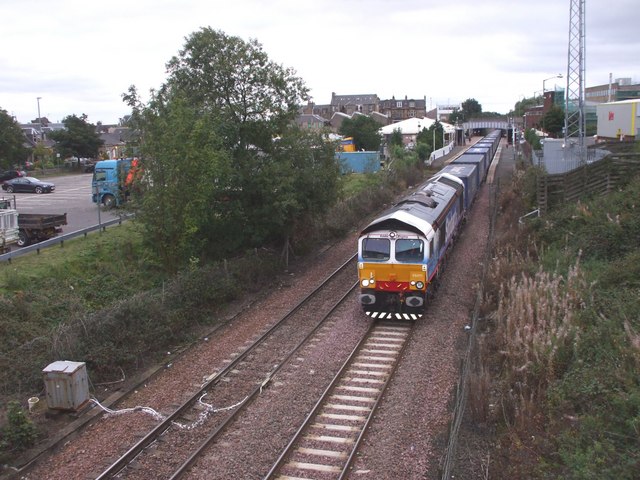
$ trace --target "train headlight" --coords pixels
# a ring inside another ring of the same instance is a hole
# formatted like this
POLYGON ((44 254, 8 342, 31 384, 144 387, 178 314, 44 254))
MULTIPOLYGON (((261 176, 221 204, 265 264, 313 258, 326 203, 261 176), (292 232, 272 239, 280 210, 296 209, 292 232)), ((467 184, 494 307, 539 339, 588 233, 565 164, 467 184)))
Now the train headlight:
POLYGON ((369 286, 370 282, 368 279, 363 279, 361 283, 362 286, 365 287, 365 288, 369 286))
POLYGON ((422 281, 418 281, 416 284, 416 286, 419 290, 420 289, 424 288, 424 283, 422 281))

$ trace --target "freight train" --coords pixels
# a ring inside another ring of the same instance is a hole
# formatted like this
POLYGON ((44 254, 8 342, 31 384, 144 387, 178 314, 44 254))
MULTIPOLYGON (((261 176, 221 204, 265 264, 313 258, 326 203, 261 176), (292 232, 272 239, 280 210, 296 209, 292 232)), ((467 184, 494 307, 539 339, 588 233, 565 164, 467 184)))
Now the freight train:
POLYGON ((404 319, 415 320, 421 317, 429 298, 433 293, 461 226, 471 208, 482 183, 485 179, 501 138, 501 130, 495 130, 482 139, 430 178, 415 191, 384 212, 361 231, 358 242, 358 271, 360 290, 360 302, 366 314, 377 319, 404 319))

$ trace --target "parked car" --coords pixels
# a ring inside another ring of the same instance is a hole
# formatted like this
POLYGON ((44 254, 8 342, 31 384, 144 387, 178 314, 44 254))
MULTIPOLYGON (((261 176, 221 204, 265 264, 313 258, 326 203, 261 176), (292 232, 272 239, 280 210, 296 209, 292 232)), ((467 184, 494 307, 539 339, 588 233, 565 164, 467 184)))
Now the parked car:
POLYGON ((0 183, 2 183, 8 180, 10 180, 18 177, 25 176, 25 172, 18 170, 9 170, 0 173, 0 183))
POLYGON ((55 189, 55 185, 50 182, 45 182, 33 177, 22 176, 5 181, 2 185, 2 189, 9 193, 19 192, 42 193, 52 193, 55 189))

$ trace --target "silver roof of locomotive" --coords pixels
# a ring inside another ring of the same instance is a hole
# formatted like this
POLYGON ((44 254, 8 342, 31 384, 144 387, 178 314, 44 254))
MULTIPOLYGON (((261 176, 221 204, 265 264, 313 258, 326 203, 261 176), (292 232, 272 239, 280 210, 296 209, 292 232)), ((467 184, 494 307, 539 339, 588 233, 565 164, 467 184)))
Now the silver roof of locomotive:
POLYGON ((377 231, 406 230, 418 233, 428 238, 433 236, 438 223, 442 221, 442 216, 448 204, 453 200, 457 193, 456 189, 440 181, 441 177, 449 178, 462 185, 460 180, 451 175, 443 174, 437 177, 430 179, 428 183, 403 199, 365 227, 361 233, 363 235, 377 231))

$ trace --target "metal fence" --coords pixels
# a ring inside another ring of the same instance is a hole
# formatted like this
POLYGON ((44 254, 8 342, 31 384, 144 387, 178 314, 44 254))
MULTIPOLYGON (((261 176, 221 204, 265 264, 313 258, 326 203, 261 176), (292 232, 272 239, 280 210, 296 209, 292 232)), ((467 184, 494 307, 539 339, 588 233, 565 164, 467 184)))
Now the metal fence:
POLYGON ((473 351, 477 346, 477 336, 478 324, 484 291, 484 282, 489 268, 498 210, 497 205, 501 187, 499 179, 495 185, 490 186, 490 225, 489 236, 486 249, 483 255, 481 278, 473 310, 471 315, 468 342, 461 362, 459 380, 456 388, 447 446, 440 462, 440 480, 449 480, 454 477, 457 461, 457 451, 460 430, 464 419, 469 387, 469 383, 474 362, 478 361, 473 351))
POLYGON ((537 201, 541 213, 545 213, 550 209, 568 202, 574 202, 586 195, 605 194, 616 188, 634 176, 640 173, 640 154, 612 154, 600 160, 584 163, 579 167, 563 173, 541 175, 538 180, 537 189, 537 201))

